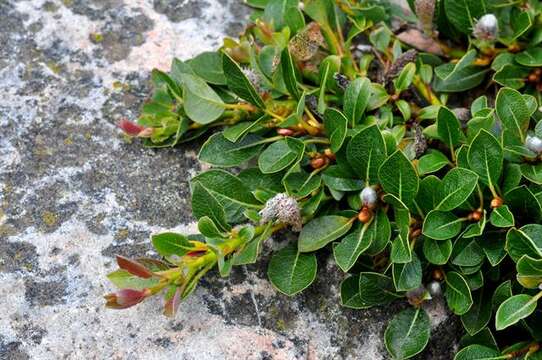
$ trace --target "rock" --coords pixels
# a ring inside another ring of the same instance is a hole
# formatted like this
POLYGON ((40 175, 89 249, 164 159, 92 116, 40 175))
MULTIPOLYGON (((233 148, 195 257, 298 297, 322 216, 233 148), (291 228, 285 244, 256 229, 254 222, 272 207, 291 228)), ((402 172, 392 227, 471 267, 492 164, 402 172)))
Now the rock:
MULTIPOLYGON (((190 232, 195 230, 189 207, 188 179, 200 169, 195 157, 200 142, 173 149, 144 150, 137 141, 127 142, 114 125, 122 116, 133 120, 149 91, 149 72, 154 67, 167 70, 173 57, 187 58, 220 45, 222 36, 238 34, 249 12, 236 0, 197 0, 158 1, 10 0, 0 2, 0 163, 0 309, 0 359, 106 358, 261 359, 380 359, 387 358, 381 340, 385 324, 404 303, 399 302, 389 307, 357 312, 339 307, 336 289, 343 275, 322 256, 318 281, 305 293, 290 299, 276 292, 266 279, 267 256, 253 266, 236 268, 226 280, 211 272, 181 308, 175 320, 161 316, 161 300, 155 299, 123 312, 105 309, 102 295, 114 289, 104 276, 114 268, 114 255, 153 255, 148 234, 167 229, 190 232)), ((449 354, 458 333, 438 330, 455 322, 443 313, 435 331, 443 335, 425 354, 449 354)))

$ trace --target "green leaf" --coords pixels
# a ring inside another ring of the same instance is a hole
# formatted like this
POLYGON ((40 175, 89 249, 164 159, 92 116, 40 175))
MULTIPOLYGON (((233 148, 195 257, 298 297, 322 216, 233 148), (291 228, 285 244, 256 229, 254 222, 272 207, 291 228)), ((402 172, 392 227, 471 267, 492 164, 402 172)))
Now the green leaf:
POLYGON ((482 129, 473 140, 468 152, 468 160, 470 168, 480 176, 480 180, 492 189, 497 185, 502 171, 503 163, 503 151, 500 143, 494 136, 485 130, 482 129))
POLYGON ((369 79, 358 77, 349 83, 344 94, 344 101, 343 110, 345 115, 348 119, 353 127, 360 122, 368 104, 371 93, 370 87, 371 83, 369 79))
POLYGON ((162 232, 164 233, 155 234, 151 236, 151 241, 155 250, 162 256, 166 257, 173 255, 182 256, 193 249, 194 247, 189 241, 187 237, 183 235, 177 233, 169 232, 162 232))
POLYGON ((353 137, 348 144, 346 152, 347 159, 349 163, 360 178, 365 181, 367 185, 378 183, 378 170, 380 166, 386 159, 386 147, 380 131, 377 125, 373 125, 364 129, 353 137))
POLYGON ((526 179, 533 183, 540 185, 542 185, 542 163, 536 164, 523 163, 520 166, 521 173, 525 179, 526 179))
POLYGON ((220 97, 216 93, 204 80, 196 76, 189 74, 181 74, 183 89, 184 109, 188 117, 195 122, 201 124, 208 124, 219 118, 224 113, 224 103, 220 97))
POLYGON ((421 209, 425 213, 429 212, 434 209, 440 200, 440 195, 437 189, 441 188, 441 180, 435 176, 431 175, 421 179, 419 189, 416 199, 416 203, 421 209))
POLYGON ((227 231, 231 229, 230 225, 227 222, 226 215, 223 207, 214 195, 197 181, 191 183, 192 187, 192 212, 195 218, 199 220, 201 218, 205 216, 209 217, 222 231, 227 231))
POLYGON ((336 263, 344 272, 349 271, 363 252, 370 248, 373 243, 377 241, 388 241, 391 233, 390 223, 386 215, 381 210, 378 213, 374 215, 371 222, 358 227, 355 231, 343 238, 341 242, 334 246, 333 250, 336 263))
POLYGON ((348 121, 346 117, 338 110, 333 108, 329 108, 325 110, 324 117, 324 125, 327 137, 329 138, 331 151, 334 153, 338 152, 342 146, 347 134, 348 121))
POLYGON ((428 262, 437 265, 445 265, 448 261, 452 252, 453 247, 452 242, 450 239, 443 241, 438 241, 424 236, 423 241, 423 251, 424 255, 428 262))
POLYGON ((530 114, 524 98, 518 91, 510 88, 501 88, 497 94, 496 103, 496 113, 502 122, 504 129, 508 130, 508 134, 511 134, 522 144, 529 126, 530 114))
POLYGON ((511 228, 508 232, 506 238, 506 250, 511 258, 516 262, 524 255, 528 255, 535 258, 542 258, 542 225, 538 224, 528 224, 519 229, 511 228))
POLYGON ((483 288, 473 293, 473 298, 474 302, 469 311, 462 315, 461 316, 461 321, 464 327, 471 336, 477 334, 486 327, 490 320, 492 315, 492 307, 491 298, 488 290, 483 288))
POLYGON ((445 107, 441 107, 438 113, 437 122, 437 130, 439 137, 443 143, 447 145, 451 149, 458 145, 463 135, 461 131, 461 125, 455 114, 452 111, 445 107))
POLYGON ((393 82, 397 93, 399 93, 407 89, 412 83, 414 76, 416 72, 416 67, 415 63, 411 62, 406 64, 401 71, 397 77, 393 82))
POLYGON ((475 26, 477 19, 480 19, 484 15, 488 13, 488 6, 486 0, 444 0, 444 6, 446 17, 457 30, 465 34, 470 34, 475 26))
POLYGON ((527 255, 525 255, 520 258, 516 264, 517 278, 518 281, 523 287, 531 289, 538 288, 542 281, 542 259, 536 259, 531 257, 527 255))
POLYGON ((497 266, 506 256, 505 245, 505 239, 506 235, 501 233, 487 232, 488 233, 479 239, 479 244, 482 248, 488 260, 493 267, 497 266))
POLYGON ((497 350, 483 345, 474 344, 464 348, 455 355, 454 360, 491 360, 502 359, 501 353, 497 350))
POLYGON ((446 63, 435 68, 435 76, 433 87, 435 91, 442 92, 460 92, 468 90, 477 86, 484 80, 486 73, 490 70, 479 70, 481 68, 472 64, 476 57, 476 50, 470 50, 463 56, 457 64, 446 63))
POLYGON ((256 262, 261 251, 261 246, 262 242, 268 239, 272 235, 273 231, 273 222, 268 222, 268 223, 263 232, 258 236, 250 241, 238 252, 233 255, 232 261, 232 265, 243 265, 252 264, 256 262))
POLYGON ((288 91, 295 99, 299 99, 301 95, 298 88, 296 70, 295 64, 289 51, 288 46, 281 52, 281 63, 282 73, 286 87, 288 91))
POLYGON ((385 192, 396 196, 404 203, 408 206, 412 203, 415 198, 418 191, 419 181, 416 171, 411 163, 401 150, 398 150, 393 154, 380 166, 378 174, 380 182, 385 192))
POLYGON ((455 242, 454 247, 452 254, 452 264, 465 267, 474 267, 480 265, 484 261, 485 255, 482 248, 477 243, 476 239, 470 238, 461 237, 455 242))
POLYGON ((211 238, 224 238, 228 236, 228 234, 219 229, 218 228, 210 217, 206 216, 204 216, 199 219, 198 224, 198 229, 200 233, 206 237, 211 238))
POLYGON ((298 0, 269 0, 266 5, 263 16, 264 21, 272 25, 275 31, 281 31, 284 27, 288 26, 292 33, 297 32, 305 26, 304 18, 298 7, 298 0))
POLYGON ((394 263, 392 266, 393 281, 397 291, 407 291, 412 290, 417 288, 421 285, 422 277, 422 269, 421 264, 418 258, 415 253, 412 253, 412 261, 407 263, 399 264, 401 263, 394 263))
POLYGON ((492 306, 495 311, 504 301, 512 296, 512 289, 511 280, 506 280, 498 286, 497 287, 494 292, 492 299, 492 306))
POLYGON ((308 287, 316 279, 317 265, 316 256, 313 254, 305 254, 298 252, 295 245, 292 244, 274 253, 270 260, 268 268, 268 275, 269 279, 275 288, 281 292, 289 296, 293 296, 308 287))
POLYGON ((308 173, 304 171, 294 172, 290 173, 284 178, 283 183, 286 190, 288 194, 296 197, 301 198, 308 196, 312 192, 320 187, 322 178, 314 173, 308 173))
POLYGON ((236 142, 242 139, 246 134, 250 132, 254 129, 257 128, 260 123, 271 118, 267 115, 264 115, 259 118, 255 120, 251 121, 246 121, 238 123, 229 127, 225 128, 223 132, 223 136, 231 142, 236 142))
POLYGON ((435 210, 429 212, 424 220, 422 233, 426 236, 436 240, 444 240, 452 238, 458 235, 461 230, 463 219, 459 218, 450 212, 446 212, 435 210))
POLYGON ((509 298, 500 305, 497 311, 495 319, 495 325, 497 330, 502 330, 516 323, 532 314, 536 308, 538 300, 542 294, 542 292, 535 296, 532 296, 525 294, 516 295, 509 298))
POLYGON ((322 174, 322 179, 327 186, 335 190, 340 191, 354 191, 361 190, 364 184, 362 180, 357 179, 355 175, 352 174, 342 166, 334 165, 330 165, 322 174))
POLYGON ((142 290, 153 286, 158 284, 159 280, 157 277, 143 278, 133 275, 129 272, 123 269, 119 269, 108 274, 107 277, 117 288, 122 289, 127 289, 142 290))
POLYGON ((197 182, 208 190, 220 200, 224 199, 245 207, 258 207, 259 203, 254 197, 250 191, 240 179, 226 171, 217 169, 212 169, 199 174, 190 181, 197 182))
POLYGON ((262 139, 258 136, 249 134, 236 143, 232 143, 224 137, 222 133, 216 133, 211 136, 203 145, 198 156, 200 161, 211 165, 223 167, 231 167, 240 165, 249 160, 258 154, 264 145, 258 142, 262 139))
POLYGON ((303 227, 298 240, 298 247, 300 252, 309 252, 317 250, 325 246, 330 242, 339 238, 347 232, 351 227, 353 221, 346 217, 334 215, 327 215, 312 220, 303 227))
POLYGON ((223 69, 228 88, 241 98, 258 107, 264 109, 265 105, 262 99, 250 81, 243 72, 239 65, 227 54, 224 51, 223 56, 223 69))
POLYGON ((437 150, 429 150, 426 154, 419 158, 418 163, 418 172, 420 176, 435 172, 441 169, 445 166, 450 163, 447 157, 441 152, 437 150))
POLYGON ((217 85, 226 85, 226 79, 223 71, 221 54, 217 52, 203 52, 198 55, 189 61, 188 63, 195 73, 197 75, 202 78, 209 83, 217 85))
POLYGON ((383 209, 378 209, 371 224, 370 228, 371 236, 373 236, 370 247, 366 251, 366 253, 373 256, 378 254, 383 251, 386 247, 390 239, 391 235, 391 225, 389 219, 387 215, 383 209))
POLYGON ((362 302, 360 295, 359 288, 359 275, 354 275, 346 278, 342 281, 340 286, 341 288, 340 293, 341 301, 341 305, 348 308, 357 309, 362 309, 367 306, 362 302))
POLYGON ((429 340, 431 327, 429 317, 423 309, 417 308, 409 308, 394 316, 386 329, 384 336, 386 349, 394 359, 407 359, 412 357, 421 352, 426 346, 429 340))
POLYGON ((542 67, 542 47, 534 47, 536 48, 531 48, 524 51, 520 53, 516 54, 514 60, 518 63, 524 66, 533 67, 542 67))
POLYGON ((442 180, 441 186, 439 190, 441 200, 436 207, 436 210, 445 211, 450 211, 458 207, 466 201, 475 189, 478 182, 478 176, 472 171, 461 168, 455 168, 450 170, 442 180))
POLYGON ((448 306, 452 312, 458 315, 462 315, 468 312, 473 303, 471 292, 465 279, 458 273, 453 271, 447 273, 445 278, 446 288, 444 293, 448 306))
POLYGON ((369 307, 387 304, 397 299, 402 297, 402 295, 396 293, 392 279, 385 275, 379 273, 369 272, 361 272, 359 275, 359 293, 361 302, 364 304, 364 307, 369 307))
POLYGON ((514 217, 512 213, 509 209, 507 205, 503 205, 499 207, 494 209, 493 210, 490 217, 490 222, 493 226, 505 228, 514 226, 515 222, 514 217))
POLYGON ((523 221, 531 220, 537 223, 542 217, 542 208, 537 198, 527 186, 523 185, 512 189, 506 193, 504 197, 506 202, 516 218, 523 218, 523 221))
POLYGON ((518 66, 511 64, 507 64, 503 66, 494 74, 493 79, 494 81, 503 86, 508 87, 514 89, 518 89, 522 88, 525 84, 526 79, 530 72, 528 68, 518 66))
POLYGON ((288 138, 274 142, 261 153, 258 159, 258 166, 262 173, 267 174, 275 173, 285 169, 297 160, 300 160, 304 152, 305 147, 304 142, 295 138, 286 137, 288 138))

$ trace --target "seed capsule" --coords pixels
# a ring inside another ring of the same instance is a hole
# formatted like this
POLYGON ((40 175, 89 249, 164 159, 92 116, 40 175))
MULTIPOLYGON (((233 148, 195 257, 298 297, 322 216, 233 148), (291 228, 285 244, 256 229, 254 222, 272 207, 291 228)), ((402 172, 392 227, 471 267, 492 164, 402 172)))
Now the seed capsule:
POLYGON ((444 276, 441 270, 439 269, 435 269, 432 275, 434 280, 438 281, 442 281, 444 277, 444 276))
POLYGON ((321 157, 317 157, 317 158, 312 159, 310 163, 311 163, 311 165, 314 169, 318 169, 325 165, 326 161, 325 158, 321 157))
POLYGON ((292 136, 294 133, 294 131, 290 129, 286 128, 280 128, 278 129, 277 130, 277 134, 284 136, 292 136))
POLYGON ((493 208, 497 208, 503 205, 503 200, 501 198, 497 197, 493 199, 492 200, 490 206, 493 208))

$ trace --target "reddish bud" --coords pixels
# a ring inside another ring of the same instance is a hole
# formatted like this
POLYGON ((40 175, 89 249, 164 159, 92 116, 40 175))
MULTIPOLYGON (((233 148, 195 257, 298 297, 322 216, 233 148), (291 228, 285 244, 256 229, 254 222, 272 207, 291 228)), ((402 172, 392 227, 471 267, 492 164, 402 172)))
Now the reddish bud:
POLYGON ((363 223, 365 224, 369 222, 370 221, 372 217, 372 213, 370 209, 367 207, 363 207, 363 208, 358 215, 358 220, 363 223))
POLYGON ((118 124, 118 127, 122 130, 123 130, 125 134, 134 137, 149 137, 151 136, 153 132, 153 128, 145 127, 137 124, 126 119, 122 119, 118 124))
POLYGON ((321 157, 317 157, 317 158, 312 159, 310 163, 311 163, 311 165, 314 169, 318 169, 325 165, 326 161, 325 158, 321 157))
POLYGON ((493 208, 497 208, 503 205, 503 200, 501 198, 497 197, 493 199, 492 200, 490 206, 493 208))
POLYGON ((284 136, 292 136, 294 133, 294 131, 290 129, 286 128, 280 128, 278 129, 277 130, 277 134, 284 136))
POLYGON ((196 257, 204 254, 208 251, 204 250, 194 250, 196 251, 191 251, 186 254, 187 256, 196 257))
POLYGON ((444 279, 444 275, 440 269, 435 269, 433 272, 432 276, 434 280, 438 281, 442 281, 444 279))
POLYGON ((127 271, 131 274, 143 278, 149 278, 153 276, 153 273, 144 266, 137 262, 121 256, 117 256, 116 258, 118 266, 122 269, 127 271))
POLYGON ((149 289, 140 290, 128 289, 123 289, 115 293, 111 293, 104 296, 106 300, 106 307, 114 309, 123 309, 128 308, 137 304, 142 301, 151 294, 149 289))
POLYGON ((169 317, 173 317, 176 313, 178 308, 181 301, 181 298, 182 292, 180 288, 177 288, 172 298, 167 301, 164 307, 164 315, 168 316, 169 317))

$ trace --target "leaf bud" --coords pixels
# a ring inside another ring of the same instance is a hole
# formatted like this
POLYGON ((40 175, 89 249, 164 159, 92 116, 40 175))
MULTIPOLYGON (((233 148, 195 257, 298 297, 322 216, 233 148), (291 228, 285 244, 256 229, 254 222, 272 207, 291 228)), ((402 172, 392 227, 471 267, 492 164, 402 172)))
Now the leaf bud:
POLYGON ((147 138, 151 136, 154 130, 153 128, 147 127, 142 126, 126 119, 119 120, 118 126, 125 134, 132 137, 136 137, 147 138))
POLYGON ((278 129, 277 130, 277 134, 283 136, 292 136, 294 133, 294 131, 290 129, 286 128, 280 128, 278 129))
POLYGON ((310 163, 311 165, 314 169, 318 169, 325 165, 326 161, 324 157, 318 157, 313 159, 312 159, 310 163))
POLYGON ((111 293, 104 296, 106 300, 106 307, 114 309, 123 309, 128 308, 137 304, 144 300, 147 297, 151 295, 151 291, 148 289, 139 290, 131 289, 122 289, 115 293, 111 293))
POLYGON ((144 266, 136 261, 131 260, 127 258, 117 255, 116 260, 119 267, 124 270, 135 276, 142 278, 151 278, 154 274, 144 266))
POLYGON ((497 208, 503 205, 503 200, 499 197, 494 197, 496 198, 492 199, 491 204, 490 203, 491 208, 497 208))
POLYGON ((476 24, 473 31, 473 36, 479 40, 489 41, 493 41, 496 39, 498 32, 498 21, 495 15, 491 14, 486 14, 479 19, 476 24))
POLYGON ((372 213, 370 209, 367 207, 363 207, 359 214, 358 215, 358 219, 361 223, 365 224, 369 222, 370 221, 372 217, 372 213))

